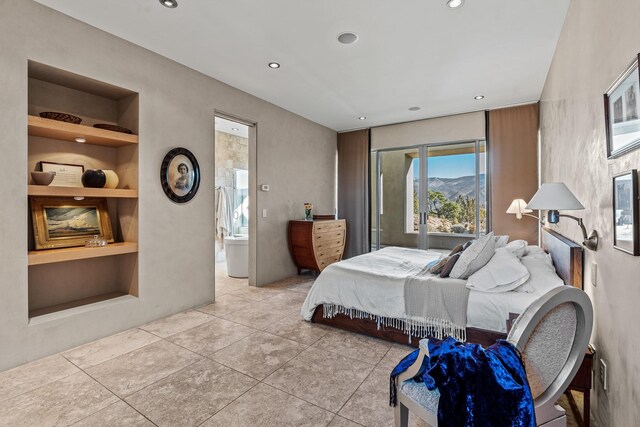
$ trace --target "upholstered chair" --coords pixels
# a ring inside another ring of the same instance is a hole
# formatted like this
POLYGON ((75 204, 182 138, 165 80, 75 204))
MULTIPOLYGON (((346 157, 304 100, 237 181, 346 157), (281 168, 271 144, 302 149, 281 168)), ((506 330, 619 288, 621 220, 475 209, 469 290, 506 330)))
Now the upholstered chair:
MULTIPOLYGON (((567 286, 563 286, 551 290, 533 303, 520 315, 512 327, 507 339, 521 352, 534 402, 537 426, 550 427, 566 427, 566 412, 555 403, 569 385, 582 363, 590 338, 593 320, 593 313, 590 299, 582 290, 567 286)), ((395 427, 407 427, 409 410, 433 427, 438 425, 437 417, 439 396, 438 389, 431 391, 422 383, 417 383, 412 379, 417 373, 425 357, 429 357, 428 340, 420 340, 420 353, 414 364, 398 377, 398 403, 395 409, 395 427)))

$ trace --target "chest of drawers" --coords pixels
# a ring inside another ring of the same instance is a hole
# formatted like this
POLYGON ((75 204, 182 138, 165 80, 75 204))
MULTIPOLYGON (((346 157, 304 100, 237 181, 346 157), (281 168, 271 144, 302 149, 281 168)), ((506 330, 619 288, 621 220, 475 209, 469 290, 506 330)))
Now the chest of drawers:
POLYGON ((289 246, 291 254, 300 274, 302 269, 307 269, 320 272, 329 265, 341 260, 344 252, 346 232, 346 221, 343 219, 339 220, 317 220, 311 221, 297 220, 289 221, 288 228, 288 236, 289 246))

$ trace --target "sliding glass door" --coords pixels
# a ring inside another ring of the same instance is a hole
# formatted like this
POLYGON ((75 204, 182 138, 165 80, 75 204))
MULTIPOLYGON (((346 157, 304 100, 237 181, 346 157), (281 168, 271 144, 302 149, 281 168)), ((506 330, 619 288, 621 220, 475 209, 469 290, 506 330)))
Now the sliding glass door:
POLYGON ((398 246, 420 248, 452 249, 457 243, 462 243, 487 232, 486 145, 483 140, 457 143, 433 144, 401 149, 383 150, 372 153, 372 212, 372 250, 387 246, 398 246))
POLYGON ((420 160, 420 147, 405 149, 381 151, 374 153, 375 167, 371 168, 375 173, 377 183, 375 192, 372 196, 372 206, 377 206, 372 211, 372 243, 375 249, 386 246, 398 246, 414 248, 421 247, 419 236, 421 224, 421 212, 419 188, 420 160))

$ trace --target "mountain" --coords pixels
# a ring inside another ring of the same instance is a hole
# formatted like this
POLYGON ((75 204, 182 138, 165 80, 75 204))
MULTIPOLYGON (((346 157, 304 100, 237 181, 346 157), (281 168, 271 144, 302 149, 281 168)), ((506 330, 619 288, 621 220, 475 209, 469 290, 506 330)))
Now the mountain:
MULTIPOLYGON (((464 177, 448 178, 429 177, 428 182, 428 186, 429 190, 443 193, 447 199, 454 201, 460 196, 468 196, 473 197, 475 193, 475 189, 476 185, 475 176, 462 176, 464 177)), ((480 195, 481 205, 484 206, 486 199, 486 191, 485 174, 480 174, 480 195)), ((419 183, 417 179, 414 182, 414 190, 417 190, 419 183)))

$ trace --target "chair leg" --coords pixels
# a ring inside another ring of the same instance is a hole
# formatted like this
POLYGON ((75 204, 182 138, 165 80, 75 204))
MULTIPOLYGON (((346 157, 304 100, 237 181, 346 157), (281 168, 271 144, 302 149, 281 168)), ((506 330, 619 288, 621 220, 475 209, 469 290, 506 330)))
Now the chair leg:
POLYGON ((395 408, 394 413, 395 423, 395 427, 408 427, 409 412, 407 407, 400 402, 398 402, 395 408))

